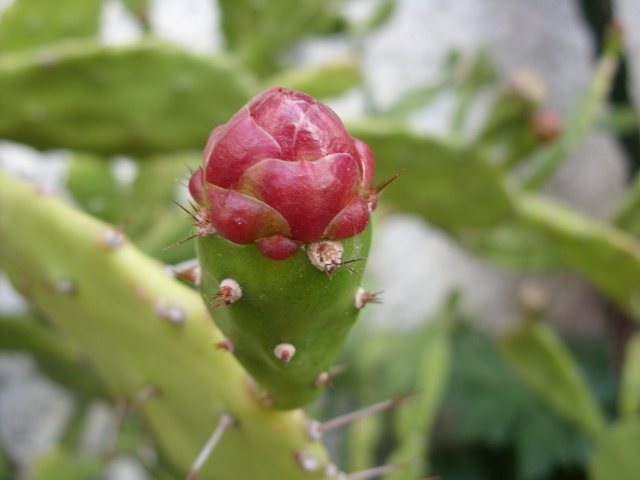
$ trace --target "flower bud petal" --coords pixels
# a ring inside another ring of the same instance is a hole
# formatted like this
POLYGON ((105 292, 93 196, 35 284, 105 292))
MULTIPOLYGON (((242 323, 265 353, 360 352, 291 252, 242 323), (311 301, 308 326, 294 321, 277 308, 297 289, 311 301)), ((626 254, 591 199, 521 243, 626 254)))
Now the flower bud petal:
POLYGON ((274 209, 260 201, 241 194, 233 190, 228 190, 206 183, 206 195, 208 204, 210 221, 214 228, 225 238, 236 243, 250 243, 257 239, 278 234, 286 236, 290 235, 290 230, 285 219, 274 209))
POLYGON ((347 153, 354 159, 358 158, 358 153, 352 137, 347 133, 343 124, 334 112, 322 104, 316 103, 308 109, 300 120, 295 131, 294 146, 294 152, 297 160, 313 161, 331 154, 340 153, 347 153))
POLYGON ((220 138, 215 139, 215 143, 207 160, 206 173, 206 181, 223 188, 234 188, 244 171, 261 160, 268 158, 279 158, 281 151, 279 146, 271 136, 255 123, 246 110, 246 116, 237 119, 236 123, 221 131, 220 138))
POLYGON ((329 108, 303 93, 279 87, 273 87, 256 96, 224 125, 216 128, 210 135, 204 154, 204 167, 195 171, 189 183, 189 189, 195 201, 207 210, 203 218, 211 222, 211 230, 236 243, 257 243, 259 250, 268 258, 283 259, 293 254, 301 245, 328 239, 345 239, 360 233, 368 224, 370 212, 375 208, 378 192, 372 185, 374 174, 374 155, 365 143, 350 136, 338 116, 329 108))
POLYGON ((291 161, 297 160, 293 149, 297 125, 310 105, 310 101, 315 102, 312 98, 299 92, 274 87, 266 91, 258 101, 251 101, 248 107, 256 123, 272 136, 281 148, 281 156, 277 157, 282 160, 291 161))
POLYGON ((227 126, 228 125, 220 125, 213 130, 209 136, 203 155, 205 160, 205 164, 206 166, 207 160, 210 156, 222 133, 227 126))
POLYGON ((276 260, 283 260, 289 257, 298 251, 300 244, 281 235, 273 235, 273 236, 262 238, 257 241, 257 245, 260 252, 267 257, 276 260))
POLYGON ((331 222, 325 231, 323 236, 330 239, 337 240, 349 238, 358 234, 364 230, 368 224, 369 220, 369 211, 367 201, 364 197, 354 197, 350 204, 341 211, 331 222))
POLYGON ((332 219, 350 202, 359 185, 359 173, 354 159, 348 154, 334 154, 313 162, 302 161, 290 162, 273 159, 264 160, 246 171, 238 185, 238 192, 257 198, 272 207, 286 219, 291 229, 292 238, 305 243, 319 240, 332 219))
POLYGON ((194 172, 189 180, 188 187, 190 193, 193 199, 200 205, 204 204, 205 197, 204 190, 204 173, 201 167, 194 172))
POLYGON ((367 193, 370 189, 374 180, 375 168, 374 156, 369 146, 364 142, 358 139, 354 139, 356 148, 358 152, 359 164, 361 170, 362 180, 362 188, 361 193, 367 193))

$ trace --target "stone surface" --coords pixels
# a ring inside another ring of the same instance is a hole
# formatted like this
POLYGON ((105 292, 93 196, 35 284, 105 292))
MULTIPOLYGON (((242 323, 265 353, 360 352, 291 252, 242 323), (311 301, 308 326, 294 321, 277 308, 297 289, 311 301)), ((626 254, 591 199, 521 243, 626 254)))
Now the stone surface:
POLYGON ((2 353, 0 357, 0 426, 0 442, 8 458, 17 465, 24 466, 37 455, 52 447, 63 432, 73 412, 74 402, 70 394, 40 375, 30 358, 26 355, 2 353))

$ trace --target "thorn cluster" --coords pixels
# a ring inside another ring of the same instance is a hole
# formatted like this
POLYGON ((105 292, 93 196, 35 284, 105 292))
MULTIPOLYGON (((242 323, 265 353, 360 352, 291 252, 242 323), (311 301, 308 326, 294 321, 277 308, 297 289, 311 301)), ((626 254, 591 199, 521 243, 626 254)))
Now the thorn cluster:
POLYGON ((239 284, 234 280, 229 278, 222 281, 218 291, 210 300, 210 302, 216 301, 209 309, 210 310, 219 306, 232 304, 241 298, 242 294, 242 290, 239 284))
POLYGON ((381 299, 377 296, 383 292, 370 293, 359 287, 356 294, 354 304, 357 309, 362 309, 366 304, 373 303, 378 304, 382 303, 381 299))
POLYGON ((295 346, 287 343, 282 343, 277 345, 274 349, 273 353, 279 360, 286 364, 288 364, 295 354, 296 350, 295 346))
POLYGON ((307 254, 313 266, 326 273, 329 277, 338 267, 343 266, 353 273, 359 273, 345 265, 350 263, 360 261, 365 259, 356 259, 345 262, 341 261, 345 249, 339 241, 327 240, 317 242, 307 245, 307 254))

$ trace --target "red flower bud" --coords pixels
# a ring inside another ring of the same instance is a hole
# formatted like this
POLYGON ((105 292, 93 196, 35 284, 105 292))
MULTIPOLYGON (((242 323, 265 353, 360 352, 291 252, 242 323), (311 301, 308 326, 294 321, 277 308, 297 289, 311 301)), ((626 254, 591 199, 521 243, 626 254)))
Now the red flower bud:
POLYGON ((189 182, 189 189, 193 198, 205 211, 204 215, 219 234, 236 243, 256 242, 261 252, 269 258, 281 260, 293 255, 301 245, 324 239, 339 240, 357 235, 368 225, 370 208, 375 208, 377 190, 373 189, 374 161, 371 151, 365 143, 351 137, 338 117, 332 110, 303 93, 274 86, 255 97, 225 124, 214 129, 209 138, 204 154, 204 166, 195 172, 189 182))

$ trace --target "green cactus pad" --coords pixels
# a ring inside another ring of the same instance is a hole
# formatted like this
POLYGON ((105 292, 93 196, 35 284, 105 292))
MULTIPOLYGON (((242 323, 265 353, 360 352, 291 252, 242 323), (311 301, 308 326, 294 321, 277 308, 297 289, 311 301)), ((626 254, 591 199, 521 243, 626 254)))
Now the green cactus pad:
POLYGON ((122 154, 145 156, 153 153, 192 148, 199 149, 205 143, 211 128, 225 121, 250 98, 252 92, 251 81, 228 57, 221 55, 207 57, 187 53, 175 47, 154 41, 148 41, 117 48, 108 48, 91 41, 79 41, 53 46, 45 51, 37 49, 3 55, 0 61, 0 137, 30 145, 40 149, 65 148, 90 151, 107 155, 122 154))
POLYGON ((166 459, 176 469, 178 479, 190 468, 224 413, 234 416, 238 424, 227 431, 198 476, 202 480, 319 480, 329 460, 320 442, 309 440, 307 429, 310 419, 301 411, 286 412, 276 411, 261 404, 248 386, 248 377, 232 356, 214 347, 223 338, 210 320, 199 294, 167 275, 162 265, 143 254, 110 226, 83 214, 54 197, 43 194, 0 171, 0 265, 13 283, 96 368, 114 397, 133 400, 148 386, 155 386, 158 393, 140 404, 138 411, 153 429, 166 459), (304 469, 295 453, 314 459, 313 468, 304 469))
POLYGON ((103 2, 99 0, 57 0, 53 2, 49 0, 20 0, 12 4, 2 16, 0 22, 0 51, 8 51, 41 46, 59 40, 91 38, 97 35, 100 10, 103 2))
POLYGON ((235 244, 217 234, 198 237, 196 247, 202 270, 202 295, 211 306, 216 304, 220 283, 226 279, 234 279, 242 288, 242 296, 232 304, 220 306, 212 310, 215 321, 233 345, 234 355, 261 386, 265 388, 275 408, 286 409, 300 407, 313 401, 323 389, 315 383, 319 375, 331 367, 351 326, 355 321, 359 311, 354 304, 370 242, 370 227, 357 236, 341 241, 344 248, 343 262, 358 259, 364 260, 339 267, 329 276, 311 264, 306 250, 302 249, 286 260, 272 260, 262 255, 254 244, 235 244), (295 346, 295 353, 287 363, 277 358, 273 350, 282 343, 295 346), (360 273, 351 272, 346 266, 360 273))
POLYGON ((513 195, 518 219, 546 239, 548 247, 568 266, 585 277, 606 296, 626 310, 636 321, 640 321, 640 245, 638 240, 622 231, 603 222, 591 219, 557 203, 527 194, 513 195))
POLYGON ((431 223, 453 233, 469 228, 482 228, 495 225, 507 218, 510 212, 510 197, 504 183, 504 175, 481 154, 467 148, 413 132, 395 124, 383 121, 372 121, 365 123, 347 124, 348 131, 355 137, 367 143, 376 154, 376 177, 380 181, 406 168, 407 173, 399 177, 391 188, 385 190, 383 198, 409 212, 420 214, 431 223))

